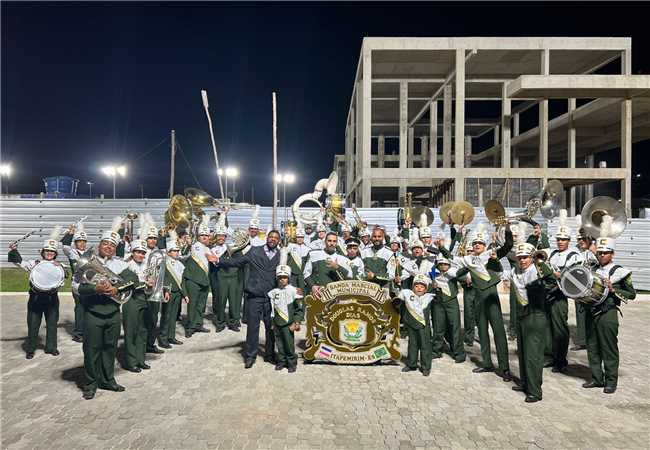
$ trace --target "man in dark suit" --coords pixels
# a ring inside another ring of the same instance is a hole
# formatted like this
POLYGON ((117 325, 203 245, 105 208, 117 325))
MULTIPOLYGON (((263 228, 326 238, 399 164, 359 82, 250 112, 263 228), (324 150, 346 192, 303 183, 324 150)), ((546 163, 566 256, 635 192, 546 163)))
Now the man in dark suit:
POLYGON ((251 368, 255 362, 258 351, 260 321, 264 321, 266 339, 265 344, 265 361, 275 363, 275 342, 272 328, 271 311, 271 305, 267 294, 276 287, 276 268, 280 263, 280 253, 278 247, 280 236, 278 230, 271 230, 267 235, 265 245, 251 248, 247 253, 227 260, 217 260, 218 267, 226 269, 233 267, 241 268, 248 265, 249 275, 244 289, 246 294, 246 307, 247 331, 245 353, 245 368, 251 368))

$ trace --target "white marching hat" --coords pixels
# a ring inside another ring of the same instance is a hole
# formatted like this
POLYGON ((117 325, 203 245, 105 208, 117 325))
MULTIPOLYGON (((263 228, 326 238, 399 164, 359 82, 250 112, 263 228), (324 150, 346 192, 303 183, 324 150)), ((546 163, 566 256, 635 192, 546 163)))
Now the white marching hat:
POLYGON ((427 275, 423 274, 416 274, 413 278, 413 285, 418 283, 423 284, 428 287, 431 283, 431 279, 427 275))
POLYGON ((475 232, 471 235, 471 239, 470 240, 472 244, 477 243, 483 243, 481 244, 487 245, 488 239, 487 234, 485 230, 485 224, 481 223, 479 223, 475 232))
POLYGON ((414 240, 410 245, 410 249, 418 248, 418 247, 423 249, 424 247, 424 245, 422 241, 418 240, 414 240))
POLYGON ((398 243, 396 244, 401 244, 402 239, 401 238, 397 233, 393 233, 390 237, 390 241, 389 244, 398 243))
POLYGON ((535 250, 535 246, 529 243, 525 242, 521 242, 516 245, 515 252, 517 257, 520 256, 531 256, 535 250))
POLYGON ((419 229, 419 237, 422 238, 427 238, 432 236, 432 232, 430 227, 426 226, 419 229))
POLYGON ((147 245, 146 240, 137 239, 132 242, 131 251, 131 252, 138 251, 144 252, 146 253, 148 249, 147 245))
POLYGON ((73 242, 80 241, 87 241, 87 235, 84 228, 83 222, 79 221, 76 226, 75 228, 75 232, 73 235, 73 242))
POLYGON ((451 264, 450 260, 442 256, 438 257, 438 258, 436 262, 436 265, 444 264, 451 265, 451 264))
POLYGON ((559 216, 559 226, 555 236, 556 239, 562 239, 571 240, 571 229, 568 227, 567 222, 568 215, 566 209, 561 209, 559 216))
POLYGON ((171 229, 173 230, 169 230, 168 235, 166 242, 166 249, 168 252, 171 251, 180 251, 180 247, 178 243, 178 236, 175 230, 171 229))
POLYGON ((352 231, 350 226, 347 224, 342 224, 341 228, 341 232, 350 232, 352 231))
POLYGON ((259 216, 260 206, 256 205, 254 210, 253 215, 249 222, 249 229, 259 229, 260 227, 260 223, 259 216))
POLYGON ((215 235, 226 235, 228 234, 228 230, 226 224, 226 212, 221 212, 218 217, 214 232, 215 235))
POLYGON ((61 232, 61 226, 56 225, 50 234, 49 238, 44 241, 41 251, 47 250, 51 251, 58 252, 58 245, 61 232))
POLYGON ((113 220, 110 230, 107 230, 102 233, 100 241, 107 241, 112 243, 116 246, 120 244, 121 238, 118 231, 120 229, 123 218, 119 216, 115 216, 113 220))
POLYGON ((359 231, 359 237, 365 236, 369 236, 371 235, 370 232, 367 227, 365 227, 359 231))
POLYGON ((296 226, 295 236, 298 237, 305 237, 305 231, 303 227, 299 226, 297 228, 296 226))
POLYGON ((607 215, 603 215, 600 229, 601 233, 600 237, 596 241, 597 251, 604 252, 611 252, 615 251, 616 242, 614 237, 611 237, 612 231, 612 224, 613 220, 611 216, 606 214, 607 215))
POLYGON ((204 214, 201 219, 201 221, 198 227, 198 235, 210 235, 209 222, 209 218, 207 214, 204 214))
POLYGON ((289 277, 291 273, 291 269, 290 266, 286 265, 278 265, 276 268, 276 277, 279 277, 284 276, 289 277))

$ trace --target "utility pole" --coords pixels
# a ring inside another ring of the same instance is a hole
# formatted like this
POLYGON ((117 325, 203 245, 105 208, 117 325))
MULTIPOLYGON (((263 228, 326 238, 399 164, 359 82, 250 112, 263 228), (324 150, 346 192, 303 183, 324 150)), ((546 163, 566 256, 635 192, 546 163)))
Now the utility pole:
POLYGON ((251 185, 251 204, 255 204, 254 193, 254 185, 251 185))
POLYGON ((170 199, 174 194, 174 186, 175 166, 175 154, 176 150, 175 145, 175 130, 171 130, 171 167, 170 184, 169 193, 170 199))
POLYGON ((272 94, 273 124, 273 201, 272 222, 272 226, 275 230, 277 226, 277 212, 278 196, 277 173, 277 115, 276 94, 274 91, 272 94))

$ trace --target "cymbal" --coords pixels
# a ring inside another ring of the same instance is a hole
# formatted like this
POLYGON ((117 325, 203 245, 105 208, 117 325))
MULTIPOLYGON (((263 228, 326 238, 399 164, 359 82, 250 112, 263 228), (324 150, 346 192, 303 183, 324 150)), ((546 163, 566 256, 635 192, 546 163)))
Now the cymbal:
POLYGON ((498 200, 492 199, 485 204, 484 208, 486 216, 491 223, 495 223, 496 219, 505 217, 505 210, 502 204, 498 200))
POLYGON ((416 224, 419 226, 423 226, 420 222, 421 216, 424 214, 426 217, 426 222, 427 222, 425 226, 429 226, 433 223, 434 219, 434 215, 432 210, 425 206, 417 206, 412 208, 411 209, 411 216, 416 224))
POLYGON ((439 210, 439 213, 442 221, 447 224, 450 224, 451 220, 450 214, 452 209, 456 202, 452 201, 448 201, 441 206, 439 210))
POLYGON ((457 201, 451 210, 451 217, 452 221, 456 224, 463 225, 471 223, 474 217, 474 208, 469 202, 465 201, 457 201))

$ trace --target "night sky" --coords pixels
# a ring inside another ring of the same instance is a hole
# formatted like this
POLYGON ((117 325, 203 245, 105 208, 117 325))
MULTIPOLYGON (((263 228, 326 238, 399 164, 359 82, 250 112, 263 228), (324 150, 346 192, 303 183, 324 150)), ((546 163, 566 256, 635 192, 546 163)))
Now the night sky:
MULTIPOLYGON (((311 190, 317 179, 327 176, 332 167, 334 154, 344 152, 344 129, 362 38, 366 36, 626 36, 633 38, 633 73, 650 73, 650 40, 647 36, 647 5, 614 3, 482 4, 376 3, 236 3, 143 3, 2 3, 2 161, 11 163, 14 170, 9 187, 11 193, 36 193, 43 190, 42 177, 64 174, 80 179, 80 193, 88 194, 87 180, 94 180, 93 193, 111 194, 111 181, 98 170, 104 164, 114 162, 129 164, 129 178, 118 182, 118 197, 139 197, 142 183, 145 197, 166 197, 169 180, 169 132, 175 128, 182 153, 177 155, 176 190, 198 185, 217 195, 217 184, 207 125, 199 90, 208 89, 221 165, 237 165, 242 173, 236 187, 248 201, 254 184, 256 202, 270 205, 272 164, 271 91, 279 92, 279 168, 297 173, 298 181, 287 194, 288 199, 311 190)), ((642 166, 640 149, 635 144, 634 173, 641 172, 647 186, 649 177, 647 157, 642 166)))

